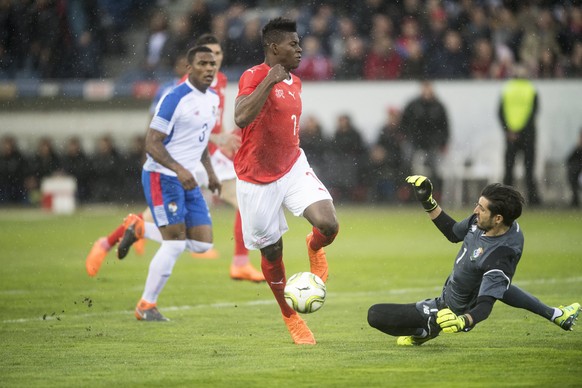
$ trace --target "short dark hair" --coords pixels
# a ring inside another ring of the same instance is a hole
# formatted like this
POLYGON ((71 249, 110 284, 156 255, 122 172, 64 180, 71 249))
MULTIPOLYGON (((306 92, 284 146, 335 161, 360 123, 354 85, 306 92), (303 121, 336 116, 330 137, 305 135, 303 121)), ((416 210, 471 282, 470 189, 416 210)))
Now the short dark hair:
POLYGON ((211 49, 205 46, 202 46, 198 45, 194 47, 190 49, 189 48, 187 55, 188 63, 192 64, 194 58, 197 53, 202 52, 212 53, 211 49))
POLYGON ((511 226, 516 219, 520 217, 525 200, 519 191, 512 187, 498 183, 488 184, 482 191, 481 195, 489 201, 489 209, 493 215, 501 215, 503 218, 503 223, 507 226, 511 226))
POLYGON ((200 45, 201 46, 211 44, 219 44, 220 46, 220 42, 217 36, 211 33, 205 33, 196 39, 195 44, 196 46, 200 45))
POLYGON ((262 32, 262 36, 263 44, 265 47, 272 43, 279 43, 282 41, 284 34, 289 33, 297 33, 297 25, 295 21, 286 18, 280 17, 271 20, 263 27, 262 32))

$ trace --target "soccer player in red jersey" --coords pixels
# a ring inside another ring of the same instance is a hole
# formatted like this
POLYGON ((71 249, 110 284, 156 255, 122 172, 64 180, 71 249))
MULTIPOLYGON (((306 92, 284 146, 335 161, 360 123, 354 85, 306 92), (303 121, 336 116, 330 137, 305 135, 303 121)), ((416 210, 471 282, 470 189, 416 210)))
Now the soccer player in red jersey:
POLYGON ((262 29, 262 36, 266 61, 245 71, 239 80, 239 90, 235 103, 235 122, 242 130, 242 144, 235 156, 234 164, 237 175, 237 195, 242 221, 244 242, 248 249, 260 249, 262 271, 279 305, 285 322, 294 342, 298 344, 316 344, 315 338, 306 324, 292 308, 287 305, 284 296, 286 278, 283 260, 283 244, 282 235, 289 229, 284 214, 285 207, 296 216, 302 216, 310 222, 313 231, 307 235, 307 248, 310 261, 310 271, 326 281, 329 272, 324 247, 332 243, 338 232, 339 226, 331 195, 312 170, 299 144, 299 126, 302 109, 300 79, 291 73, 300 63, 302 50, 300 46, 295 21, 283 18, 275 18, 262 29))
MULTIPOLYGON (((225 91, 227 84, 227 78, 225 74, 219 71, 210 87, 216 91, 220 101, 216 124, 211 133, 208 148, 215 172, 222 184, 221 199, 230 205, 236 210, 234 224, 234 238, 235 246, 230 268, 230 277, 235 280, 244 280, 260 282, 265 280, 263 274, 252 266, 249 259, 249 253, 243 242, 240 215, 236 195, 236 174, 234 170, 233 158, 240 145, 240 135, 237 131, 225 132, 222 123, 225 100, 225 91)), ((91 276, 95 276, 108 252, 123 238, 129 226, 144 222, 150 223, 154 228, 153 219, 150 211, 147 207, 142 213, 135 215, 130 215, 114 230, 106 237, 98 239, 87 257, 86 264, 87 273, 91 276)), ((218 69, 220 69, 223 57, 223 52, 218 38, 212 34, 203 34, 196 40, 195 45, 203 45, 211 49, 215 56, 218 69)), ((134 230, 145 230, 147 235, 148 228, 139 226, 130 230, 127 237, 118 252, 119 257, 124 258, 132 244, 144 241, 135 237, 134 230)), ((167 89, 166 93, 175 86, 185 81, 188 77, 185 66, 176 67, 176 74, 181 76, 167 89)), ((218 258, 218 252, 213 249, 201 254, 191 253, 194 258, 218 258)), ((202 186, 206 182, 205 169, 201 167, 197 172, 196 178, 202 186)), ((143 248, 137 243, 135 247, 139 254, 143 252, 143 248)), ((160 100, 165 93, 159 93, 156 99, 160 100)), ((153 104, 154 111, 157 104, 153 104)))

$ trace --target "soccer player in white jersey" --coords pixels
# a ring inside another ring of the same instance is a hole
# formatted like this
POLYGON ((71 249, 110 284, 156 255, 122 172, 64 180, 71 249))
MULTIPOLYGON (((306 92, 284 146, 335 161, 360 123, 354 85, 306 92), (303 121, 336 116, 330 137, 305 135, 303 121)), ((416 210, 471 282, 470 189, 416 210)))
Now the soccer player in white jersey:
MULTIPOLYGON (((208 46, 214 53, 218 70, 214 80, 210 87, 216 91, 220 101, 218 118, 209 140, 209 153, 215 171, 222 184, 220 199, 229 204, 236 210, 233 231, 234 253, 231 261, 230 272, 231 279, 258 282, 265 281, 263 274, 252 266, 249 256, 249 251, 244 245, 242 234, 241 220, 236 197, 236 176, 233 163, 234 155, 240 146, 240 131, 227 132, 223 130, 222 119, 227 78, 220 70, 223 54, 220 42, 217 37, 211 34, 203 34, 196 41, 196 45, 208 46)), ((129 249, 133 245, 137 254, 143 254, 145 238, 137 239, 133 230, 142 227, 137 224, 153 223, 153 218, 148 207, 143 212, 136 214, 129 214, 120 225, 113 230, 107 236, 101 237, 95 242, 86 260, 86 268, 89 276, 96 276, 107 254, 119 242, 117 253, 119 259, 123 259, 128 253, 129 249)), ((177 59, 174 70, 178 78, 167 84, 161 86, 151 106, 151 115, 155 115, 155 110, 161 98, 176 86, 187 79, 186 69, 187 63, 185 52, 182 59, 177 59)), ((214 248, 202 253, 190 253, 194 258, 211 259, 217 259, 219 254, 214 248)), ((204 168, 199 165, 195 176, 200 186, 206 186, 207 180, 204 168)))
MULTIPOLYGON (((208 153, 208 141, 218 115, 219 98, 215 92, 209 88, 217 70, 216 60, 211 50, 203 46, 198 46, 188 50, 188 79, 165 96, 158 106, 146 136, 146 150, 148 155, 142 171, 142 182, 147 203, 154 217, 156 227, 148 230, 148 234, 161 233, 161 245, 151 261, 144 291, 135 311, 135 315, 138 320, 153 321, 164 321, 168 320, 157 310, 157 300, 166 283, 179 256, 186 249, 196 252, 204 252, 211 248, 213 240, 211 219, 208 208, 194 174, 197 164, 202 162, 208 174, 208 189, 220 192, 221 185, 213 169, 208 153)), ((144 230, 135 232, 143 236, 144 230)))

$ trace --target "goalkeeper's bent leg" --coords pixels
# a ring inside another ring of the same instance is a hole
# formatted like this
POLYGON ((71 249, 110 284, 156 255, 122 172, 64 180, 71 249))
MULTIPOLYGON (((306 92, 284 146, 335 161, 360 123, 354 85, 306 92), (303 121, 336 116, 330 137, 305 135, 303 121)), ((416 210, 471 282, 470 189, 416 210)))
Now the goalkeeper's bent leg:
POLYGON ((386 334, 394 336, 422 336, 428 334, 426 320, 418 311, 414 302, 407 304, 378 304, 374 305, 369 308, 367 318, 369 325, 386 334))

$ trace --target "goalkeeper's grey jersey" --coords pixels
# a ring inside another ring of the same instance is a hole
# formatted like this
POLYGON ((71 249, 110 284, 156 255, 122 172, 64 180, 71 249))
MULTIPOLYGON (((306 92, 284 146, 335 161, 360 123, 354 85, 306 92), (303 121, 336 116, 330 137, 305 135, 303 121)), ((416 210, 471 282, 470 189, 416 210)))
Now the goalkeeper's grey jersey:
POLYGON ((442 297, 449 308, 458 314, 464 313, 474 306, 477 296, 490 296, 501 300, 510 284, 523 251, 524 238, 518 222, 514 222, 508 231, 502 235, 493 237, 484 236, 484 231, 476 227, 476 216, 472 215, 464 220, 456 223, 453 227, 453 232, 459 239, 463 239, 463 244, 455 260, 454 267, 452 272, 445 283, 442 297))

